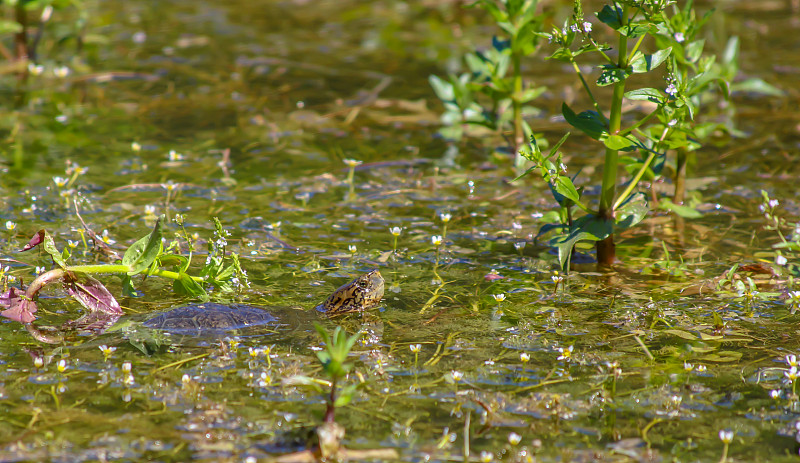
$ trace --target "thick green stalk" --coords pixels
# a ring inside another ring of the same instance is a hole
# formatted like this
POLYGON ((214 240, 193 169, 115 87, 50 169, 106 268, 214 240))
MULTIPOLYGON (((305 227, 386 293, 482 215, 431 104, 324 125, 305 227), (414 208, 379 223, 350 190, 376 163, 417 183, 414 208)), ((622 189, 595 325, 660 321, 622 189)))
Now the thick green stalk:
MULTIPOLYGON (((613 204, 616 193, 619 151, 606 147, 599 210, 600 217, 606 220, 613 220, 614 212, 613 204)), ((623 79, 614 84, 609 120, 609 134, 614 135, 619 134, 621 127, 621 111, 625 88, 625 80, 623 79)), ((607 266, 613 265, 615 258, 615 248, 612 235, 597 243, 597 255, 598 265, 607 266)), ((626 36, 619 34, 618 55, 617 67, 625 70, 628 66, 628 45, 626 36)), ((629 7, 623 6, 621 22, 627 23, 629 7)))
MULTIPOLYGON (((87 265, 69 266, 64 270, 89 274, 124 274, 130 271, 130 267, 128 265, 118 264, 109 264, 107 265, 87 265)), ((168 278, 176 280, 180 278, 180 274, 177 272, 159 269, 155 269, 147 273, 148 275, 168 278)), ((206 281, 201 277, 191 276, 192 279, 198 282, 206 281)))

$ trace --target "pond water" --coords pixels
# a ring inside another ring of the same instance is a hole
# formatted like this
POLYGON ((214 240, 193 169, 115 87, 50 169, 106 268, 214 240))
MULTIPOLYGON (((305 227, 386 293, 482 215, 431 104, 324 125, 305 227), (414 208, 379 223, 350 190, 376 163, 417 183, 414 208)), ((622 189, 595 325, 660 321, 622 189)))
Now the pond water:
MULTIPOLYGON (((542 181, 509 182, 516 176, 511 159, 492 153, 493 141, 470 139, 454 144, 437 135, 441 106, 428 84, 428 75, 460 70, 460 56, 476 44, 485 46, 494 30, 476 9, 460 9, 460 2, 326 1, 221 2, 88 2, 86 36, 78 58, 67 26, 77 13, 59 10, 40 42, 41 75, 30 75, 20 95, 15 74, 3 73, 1 221, 16 224, 0 236, 0 262, 6 285, 18 287, 53 265, 45 251, 18 252, 40 228, 48 229, 59 249, 71 248, 74 264, 104 263, 108 258, 83 244, 83 227, 72 202, 77 197, 82 220, 121 253, 165 214, 164 237, 188 245, 173 218, 183 215, 187 234, 194 235, 194 268, 202 267, 215 216, 230 233, 226 250, 238 254, 251 283, 234 294, 211 293, 212 301, 269 308, 287 321, 283 327, 208 339, 158 337, 136 327, 150 314, 197 301, 174 293, 170 279, 134 277, 138 296, 125 296, 117 276, 97 276, 123 307, 119 325, 103 333, 67 332, 56 345, 38 341, 17 321, 0 321, 0 461, 265 461, 308 448, 308 433, 323 420, 325 395, 287 380, 298 375, 324 378, 313 349, 321 345, 312 323, 371 331, 349 356, 355 366, 343 385, 359 385, 352 402, 336 411, 348 449, 393 449, 403 461, 719 461, 723 451, 719 431, 733 431, 728 456, 735 461, 796 461, 800 402, 788 374, 791 355, 800 354, 790 275, 799 262, 791 251, 778 266, 773 246, 792 234, 800 212, 796 191, 800 122, 796 79, 800 69, 797 5, 792 2, 721 2, 709 25, 708 48, 721 51, 729 35, 741 37, 741 77, 760 77, 786 92, 783 97, 735 94, 735 122, 742 138, 719 137, 702 149, 690 169, 690 195, 703 216, 689 220, 654 211, 639 225, 617 236, 619 266, 604 272, 585 262, 567 276, 559 272, 557 253, 535 237, 553 203, 542 181), (312 311, 336 288, 374 267, 387 279, 383 303, 373 314, 325 319, 312 311), (787 224, 777 232, 766 227, 761 189, 780 202, 775 211, 787 224), (723 280, 735 263, 740 267, 729 275, 757 285, 741 294, 723 280), (362 160, 349 183, 346 159, 362 160), (52 73, 60 65, 71 69, 63 78, 52 73)), ((578 89, 573 72, 554 62, 532 59, 525 75, 550 88, 536 103, 543 111, 530 124, 554 142, 568 129, 560 115, 561 100, 578 89)), ((42 290, 35 325, 56 327, 85 315, 84 308, 56 284, 42 290)), ((587 186, 598 182, 603 154, 581 137, 572 136, 563 149, 587 186)), ((548 2, 557 17, 568 16, 572 5, 548 2)))

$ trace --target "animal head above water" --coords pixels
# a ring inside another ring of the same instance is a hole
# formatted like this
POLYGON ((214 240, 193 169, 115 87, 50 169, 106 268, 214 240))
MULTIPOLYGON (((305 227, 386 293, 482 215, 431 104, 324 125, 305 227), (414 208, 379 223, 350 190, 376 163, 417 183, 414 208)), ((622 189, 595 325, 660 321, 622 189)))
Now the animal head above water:
POLYGON ((384 293, 384 279, 377 268, 360 276, 351 282, 340 287, 329 296, 324 303, 318 306, 317 310, 330 316, 353 312, 359 312, 371 309, 379 305, 384 293))

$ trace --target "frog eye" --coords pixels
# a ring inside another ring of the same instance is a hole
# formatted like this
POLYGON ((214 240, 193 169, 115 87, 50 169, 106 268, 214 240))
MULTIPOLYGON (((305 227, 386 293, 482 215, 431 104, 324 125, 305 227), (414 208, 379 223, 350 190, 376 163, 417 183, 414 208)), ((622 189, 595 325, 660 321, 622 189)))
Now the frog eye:
POLYGON ((357 285, 359 288, 363 289, 367 289, 369 285, 367 281, 365 280, 358 280, 357 285))

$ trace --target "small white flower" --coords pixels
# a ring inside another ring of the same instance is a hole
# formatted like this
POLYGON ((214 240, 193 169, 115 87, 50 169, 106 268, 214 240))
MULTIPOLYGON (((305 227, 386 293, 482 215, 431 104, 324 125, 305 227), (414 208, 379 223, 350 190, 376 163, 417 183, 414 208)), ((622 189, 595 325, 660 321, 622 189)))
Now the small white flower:
POLYGON ((559 360, 563 360, 566 362, 568 362, 572 360, 572 355, 574 348, 572 345, 567 348, 559 348, 557 349, 560 354, 560 356, 556 359, 559 360))
POLYGON ((481 463, 488 463, 492 462, 494 457, 492 453, 487 451, 482 451, 480 455, 480 459, 481 463))
POLYGON ((188 385, 191 381, 191 377, 187 374, 183 374, 181 378, 181 382, 184 386, 188 385))
POLYGON ((676 32, 674 35, 674 39, 679 43, 681 43, 685 41, 685 37, 684 33, 680 32, 676 32))
POLYGON ((442 236, 438 235, 435 235, 431 237, 431 241, 434 246, 438 246, 442 244, 442 236))
POLYGON ((697 372, 702 373, 706 371, 707 369, 707 367, 706 366, 701 364, 702 365, 697 365, 696 370, 697 372))
POLYGON ((492 296, 496 302, 501 302, 505 300, 506 299, 506 295, 503 293, 499 293, 501 294, 493 294, 492 296))
POLYGON ((5 226, 7 230, 12 231, 16 228, 17 224, 14 222, 10 220, 9 220, 5 222, 5 226))
POLYGON ((122 371, 126 373, 130 373, 132 369, 132 365, 131 362, 124 362, 121 367, 122 371))
POLYGON ((793 382, 799 377, 798 368, 799 367, 793 366, 788 370, 784 374, 788 380, 793 382))
POLYGON ((59 78, 63 78, 67 77, 70 73, 70 71, 69 67, 65 66, 62 66, 54 68, 53 72, 55 76, 59 78))
POLYGON ((355 254, 357 251, 357 246, 353 244, 349 245, 348 246, 348 250, 351 254, 355 254))
POLYGON ((38 76, 44 73, 44 66, 42 65, 37 65, 33 63, 29 63, 28 66, 28 72, 33 76, 38 76))
POLYGON ((419 353, 421 350, 421 344, 413 344, 409 346, 411 352, 415 353, 419 353))
POLYGON ((114 347, 110 347, 106 345, 101 345, 97 347, 99 348, 99 349, 103 354, 106 359, 118 348, 114 347))
POLYGON ((66 186, 68 179, 63 177, 56 176, 52 178, 53 182, 60 188, 66 186))
POLYGON ((530 358, 530 356, 528 353, 522 352, 524 353, 520 353, 520 360, 522 363, 526 363, 529 362, 530 358))
POLYGON ((511 445, 515 446, 519 444, 521 440, 521 436, 515 432, 511 432, 508 436, 508 441, 511 445))
POLYGON ((791 367, 798 367, 798 361, 797 356, 793 354, 788 354, 790 355, 786 355, 785 360, 787 364, 791 367))
POLYGON ((59 373, 63 373, 67 368, 66 362, 64 359, 60 359, 57 365, 57 369, 59 373))
POLYGON ((779 201, 776 199, 771 199, 768 204, 769 204, 770 208, 775 208, 779 205, 779 201))
POLYGON ((111 245, 115 243, 115 240, 111 239, 109 233, 107 229, 104 229, 104 230, 101 236, 102 241, 106 243, 107 244, 111 245))
POLYGON ((153 205, 145 205, 144 208, 144 212, 146 216, 154 216, 156 211, 156 207, 153 205))
POLYGON ((770 390, 770 396, 771 398, 776 400, 780 398, 781 394, 781 390, 779 389, 772 389, 774 390, 770 390))
POLYGON ((571 26, 570 24, 570 30, 573 32, 578 32, 579 30, 577 25, 576 24, 572 24, 571 26))
POLYGON ((720 430, 719 433, 719 437, 722 442, 726 444, 730 444, 732 442, 734 435, 733 431, 729 430, 720 430))
POLYGON ((132 151, 137 152, 141 151, 142 147, 140 144, 134 141, 134 142, 131 143, 131 147, 132 151))
POLYGON ((463 379, 464 373, 459 371, 453 370, 452 372, 451 370, 451 375, 454 381, 457 382, 461 381, 463 379))
POLYGON ((44 361, 42 357, 35 357, 34 360, 34 365, 36 368, 40 368, 44 365, 44 361))
POLYGON ((583 28, 584 32, 588 33, 592 31, 592 25, 589 21, 583 23, 583 28))
POLYGON ((670 83, 665 90, 665 92, 671 96, 675 96, 678 92, 678 91, 675 85, 671 83, 670 83))
POLYGON ((170 150, 168 154, 168 157, 169 161, 173 162, 183 160, 184 156, 174 150, 170 150))
POLYGON ((363 161, 352 159, 344 159, 343 162, 348 166, 352 168, 354 168, 364 163, 363 162, 363 161))
POLYGON ((77 240, 73 241, 74 240, 67 240, 68 246, 69 248, 73 248, 73 249, 77 247, 79 243, 77 240))
POLYGON ((669 127, 674 127, 678 122, 678 120, 677 119, 673 119, 669 121, 668 124, 669 127))
POLYGON ((443 223, 448 223, 451 219, 452 217, 450 213, 444 213, 444 212, 440 214, 440 217, 443 223))
POLYGON ((402 231, 403 230, 399 227, 393 227, 389 229, 389 230, 392 235, 396 237, 400 235, 402 231))

